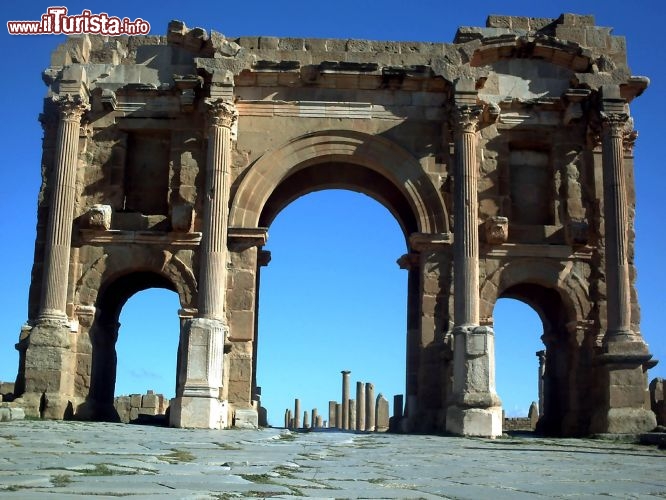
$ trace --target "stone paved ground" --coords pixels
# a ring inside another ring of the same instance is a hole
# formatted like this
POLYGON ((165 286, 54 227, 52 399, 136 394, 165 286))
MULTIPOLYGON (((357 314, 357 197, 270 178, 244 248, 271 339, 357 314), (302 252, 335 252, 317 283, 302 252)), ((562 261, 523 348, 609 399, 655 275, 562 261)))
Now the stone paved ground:
POLYGON ((275 429, 256 431, 203 431, 102 423, 30 421, 0 423, 0 498, 24 498, 67 499, 84 497, 105 498, 132 496, 143 499, 160 498, 216 499, 258 497, 285 498, 305 497, 328 498, 467 498, 516 499, 538 497, 589 498, 603 496, 626 498, 666 497, 666 451, 651 447, 589 440, 509 438, 495 440, 421 436, 350 434, 331 432, 295 434, 275 429))

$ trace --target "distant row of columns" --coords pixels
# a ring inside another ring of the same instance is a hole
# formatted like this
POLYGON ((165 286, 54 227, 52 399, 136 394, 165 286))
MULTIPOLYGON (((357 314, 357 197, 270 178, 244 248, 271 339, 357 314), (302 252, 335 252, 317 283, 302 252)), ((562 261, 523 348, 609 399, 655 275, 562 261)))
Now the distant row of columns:
MULTIPOLYGON (((322 416, 318 414, 317 408, 313 408, 311 415, 307 411, 301 412, 301 399, 295 398, 293 411, 287 407, 284 416, 284 426, 289 429, 332 428, 343 430, 371 432, 387 432, 390 424, 388 400, 380 393, 375 399, 375 389, 373 383, 356 382, 356 399, 350 398, 350 385, 349 376, 351 372, 347 370, 342 370, 342 402, 329 401, 328 414, 328 421, 323 420, 322 416)), ((394 396, 394 417, 401 418, 403 414, 403 395, 394 396)))

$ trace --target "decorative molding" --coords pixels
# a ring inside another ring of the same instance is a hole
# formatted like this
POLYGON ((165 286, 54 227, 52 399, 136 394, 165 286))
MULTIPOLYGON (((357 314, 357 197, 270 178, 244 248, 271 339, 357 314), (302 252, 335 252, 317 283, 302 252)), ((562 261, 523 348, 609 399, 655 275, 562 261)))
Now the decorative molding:
POLYGON ((52 102, 59 108, 61 119, 67 121, 74 121, 79 122, 86 111, 90 110, 90 105, 86 99, 84 99, 79 95, 73 95, 68 93, 63 95, 56 95, 52 96, 52 102))
POLYGON ((205 102, 208 108, 208 112, 209 126, 214 127, 225 127, 231 129, 238 119, 238 111, 232 102, 222 99, 206 99, 205 102))

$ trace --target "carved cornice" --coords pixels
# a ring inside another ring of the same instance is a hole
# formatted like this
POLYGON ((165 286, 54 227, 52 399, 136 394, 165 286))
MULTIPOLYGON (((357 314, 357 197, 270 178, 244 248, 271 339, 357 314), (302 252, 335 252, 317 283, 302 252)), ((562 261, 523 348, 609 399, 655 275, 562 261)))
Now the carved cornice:
POLYGON ((65 94, 63 95, 56 95, 52 97, 52 102, 58 107, 60 114, 60 118, 65 121, 69 121, 80 122, 84 113, 90 109, 90 105, 87 100, 78 95, 65 94))
POLYGON ((208 112, 208 124, 212 127, 221 127, 232 128, 238 118, 238 111, 232 102, 222 99, 206 99, 207 110, 208 112))
POLYGON ((456 106, 454 109, 453 118, 454 130, 458 133, 476 133, 478 130, 481 117, 483 110, 483 106, 473 106, 466 105, 462 106, 456 106))

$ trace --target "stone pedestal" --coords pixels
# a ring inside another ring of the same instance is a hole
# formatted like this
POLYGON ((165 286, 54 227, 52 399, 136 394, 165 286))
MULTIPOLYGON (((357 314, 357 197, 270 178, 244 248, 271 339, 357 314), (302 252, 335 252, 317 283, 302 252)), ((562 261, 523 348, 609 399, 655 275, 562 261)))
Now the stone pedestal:
POLYGON ((19 346, 26 344, 25 357, 25 391, 21 397, 21 405, 29 417, 40 417, 50 419, 60 419, 71 417, 76 403, 72 398, 73 380, 75 369, 75 356, 71 349, 73 334, 67 324, 61 321, 42 320, 30 330, 28 336, 20 341, 19 346))
POLYGON ((501 403, 495 392, 494 335, 490 327, 472 326, 474 327, 455 327, 454 332, 454 380, 453 395, 447 413, 447 432, 467 436, 497 437, 502 435, 502 412, 501 403))
POLYGON ((204 397, 182 396, 171 400, 170 407, 170 425, 183 428, 210 429, 223 429, 228 427, 228 410, 227 403, 211 397, 204 397))
POLYGON ((598 410, 593 416, 590 426, 590 432, 600 434, 637 434, 651 431, 656 427, 657 423, 655 414, 646 405, 647 378, 643 366, 652 357, 647 351, 647 346, 642 342, 612 342, 605 346, 605 353, 599 356, 600 370, 601 403, 598 410), (633 353, 628 351, 629 344, 634 345, 633 353))
POLYGON ((239 429, 257 429, 259 425, 259 415, 257 411, 251 408, 239 408, 234 411, 233 427, 239 429))
POLYGON ((447 430, 452 433, 458 435, 486 437, 490 436, 494 437, 502 435, 502 411, 501 407, 482 408, 466 408, 454 406, 447 409, 447 430))
POLYGON ((180 377, 185 379, 183 394, 172 400, 170 418, 170 425, 178 427, 216 429, 226 427, 228 420, 228 414, 221 415, 222 408, 227 405, 218 399, 222 382, 222 370, 224 342, 227 331, 226 327, 220 320, 200 318, 195 318, 187 321, 183 327, 181 342, 180 377), (195 399, 202 399, 198 403, 195 399))

